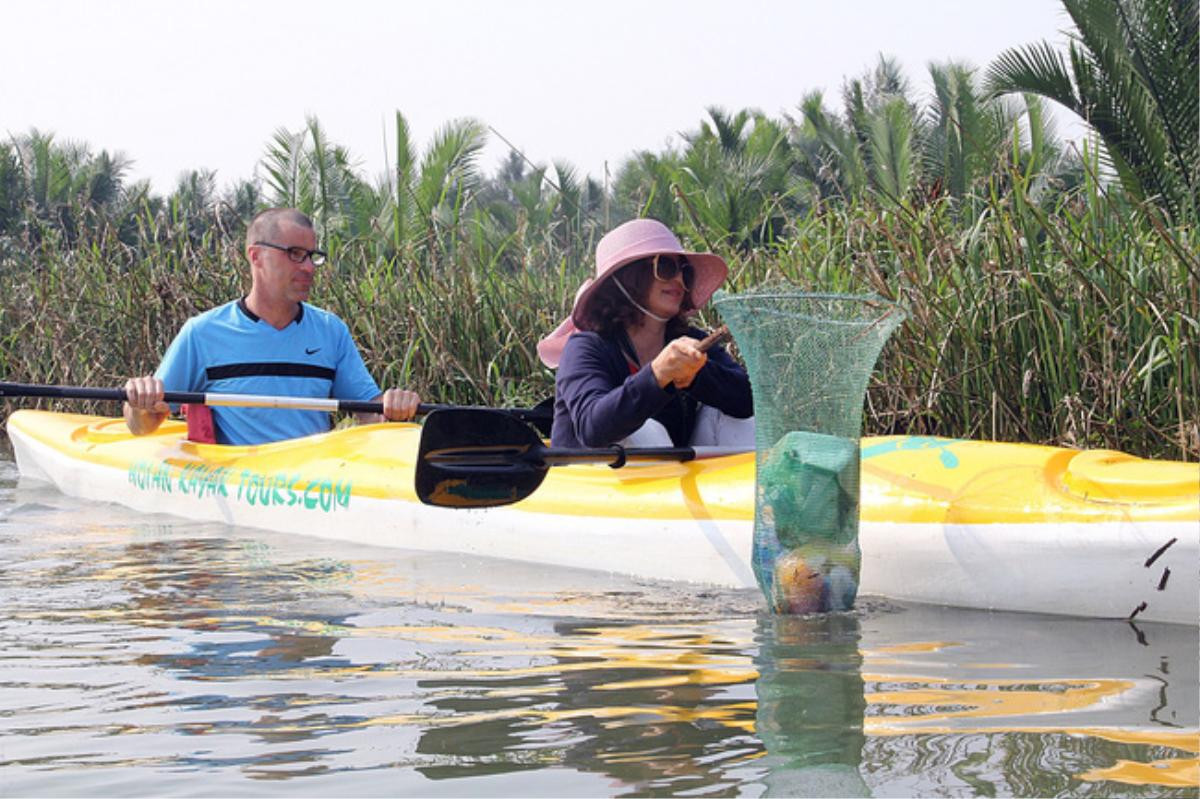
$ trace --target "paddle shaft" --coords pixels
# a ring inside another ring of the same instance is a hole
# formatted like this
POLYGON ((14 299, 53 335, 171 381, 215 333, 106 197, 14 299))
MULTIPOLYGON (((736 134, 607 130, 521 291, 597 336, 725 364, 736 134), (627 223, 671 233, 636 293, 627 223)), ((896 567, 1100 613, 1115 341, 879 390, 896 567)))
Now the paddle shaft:
POLYGON ((629 448, 613 446, 601 448, 570 448, 536 447, 525 450, 511 447, 467 447, 429 452, 425 457, 427 461, 445 467, 465 466, 469 468, 508 465, 523 457, 550 466, 592 462, 607 463, 613 467, 636 461, 688 461, 743 453, 751 450, 744 447, 707 446, 685 447, 651 447, 629 448))
POLYGON ((441 507, 466 508, 495 507, 515 503, 532 494, 544 480, 551 467, 590 462, 620 468, 634 461, 677 462, 748 452, 745 447, 625 447, 618 445, 594 448, 547 447, 536 431, 516 418, 487 408, 453 408, 428 414, 422 426, 414 480, 417 496, 425 504, 441 507))
MULTIPOLYGON (((199 404, 211 406, 265 408, 383 414, 382 402, 295 397, 191 392, 169 392, 164 392, 164 401, 173 404, 199 404)), ((25 384, 0 382, 0 397, 34 397, 125 402, 127 398, 125 389, 70 386, 25 384)), ((418 415, 426 415, 434 411, 459 407, 452 405, 423 403, 418 406, 418 415)), ((505 411, 527 421, 537 416, 532 409, 510 409, 505 411)))

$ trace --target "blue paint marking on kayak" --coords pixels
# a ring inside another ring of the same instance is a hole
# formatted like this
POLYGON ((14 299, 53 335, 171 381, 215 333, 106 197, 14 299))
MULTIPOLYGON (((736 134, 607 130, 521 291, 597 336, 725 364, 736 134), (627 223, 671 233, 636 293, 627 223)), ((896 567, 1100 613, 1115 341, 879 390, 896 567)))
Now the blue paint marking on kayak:
POLYGON ((909 436, 876 444, 862 448, 861 459, 864 460, 898 451, 923 450, 937 450, 940 463, 947 469, 953 469, 959 467, 959 461, 956 455, 948 449, 953 445, 963 443, 962 440, 920 436, 909 436))

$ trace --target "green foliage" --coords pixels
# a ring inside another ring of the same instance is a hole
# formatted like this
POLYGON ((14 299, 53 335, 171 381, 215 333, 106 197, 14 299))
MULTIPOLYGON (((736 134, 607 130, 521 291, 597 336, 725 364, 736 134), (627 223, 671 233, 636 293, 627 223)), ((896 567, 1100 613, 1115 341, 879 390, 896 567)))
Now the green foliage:
POLYGON ((773 241, 784 226, 787 214, 799 209, 794 162, 786 126, 756 111, 744 110, 731 114, 712 106, 697 131, 685 134, 686 149, 657 155, 642 152, 626 162, 618 174, 616 194, 622 217, 651 216, 686 234, 690 234, 710 247, 725 240, 744 250, 773 241))
POLYGON ((311 216, 320 236, 325 239, 333 235, 364 233, 371 229, 370 212, 374 210, 374 197, 356 173, 350 154, 345 148, 329 142, 321 125, 315 117, 307 117, 305 128, 294 133, 281 128, 275 132, 268 146, 262 163, 265 171, 269 205, 295 207, 311 216))
MULTIPOLYGON (((966 64, 931 65, 932 95, 921 100, 888 58, 845 86, 841 112, 827 110, 819 93, 806 94, 795 117, 713 107, 674 147, 631 154, 607 188, 562 163, 532 164, 516 151, 489 177, 478 166, 488 128, 473 120, 450 121, 419 150, 401 113, 394 115, 395 159, 376 182, 363 178, 350 152, 330 141, 315 117, 296 133, 280 128, 268 142, 258 177, 219 190, 212 171, 189 170, 165 198, 125 179, 127 159, 32 131, 0 146, 0 379, 106 385, 152 369, 184 319, 246 290, 241 238, 248 218, 265 205, 290 204, 312 213, 331 256, 312 299, 346 318, 380 382, 412 386, 430 400, 498 405, 533 404, 552 391, 553 373, 537 361, 535 343, 567 313, 601 234, 626 218, 653 215, 677 231, 688 247, 715 250, 728 259, 734 291, 781 279, 820 292, 872 292, 903 301, 910 315, 887 348, 869 390, 867 432, 910 432, 1111 447, 1153 456, 1200 458, 1200 232, 1179 209, 1192 208, 1197 162, 1195 140, 1172 111, 1128 128, 1155 145, 1136 158, 1106 138, 1102 153, 1088 143, 1072 154, 1056 136, 1041 98, 1067 90, 1098 119, 1089 91, 1103 85, 1101 68, 1132 70, 1111 98, 1141 96, 1143 109, 1157 110, 1156 95, 1195 109, 1178 80, 1162 81, 1171 68, 1190 76, 1173 45, 1147 49, 1151 32, 1163 42, 1195 41, 1157 0, 1117 5, 1118 16, 1098 13, 1114 0, 1067 0, 1072 13, 1091 13, 1073 45, 1071 66, 1046 45, 1012 51, 991 68, 987 93, 966 64), (1016 64, 1028 73, 1020 95, 996 97, 1001 73, 1014 77, 1016 64)), ((706 308, 701 323, 718 321, 706 308)))
POLYGON ((926 174, 940 182, 950 195, 961 198, 987 180, 998 164, 1003 163, 1004 146, 1012 132, 1012 126, 1003 107, 982 102, 975 88, 973 72, 962 64, 931 65, 930 72, 934 89, 934 100, 931 111, 931 121, 924 144, 926 174))
POLYGON ((988 70, 987 85, 994 96, 1010 92, 1029 92, 1054 100, 1082 117, 1103 139, 1107 164, 1118 174, 1126 190, 1138 199, 1152 199, 1178 221, 1192 220, 1200 206, 1200 70, 1197 0, 1062 0, 1076 27, 1066 58, 1044 41, 1003 52, 988 70))

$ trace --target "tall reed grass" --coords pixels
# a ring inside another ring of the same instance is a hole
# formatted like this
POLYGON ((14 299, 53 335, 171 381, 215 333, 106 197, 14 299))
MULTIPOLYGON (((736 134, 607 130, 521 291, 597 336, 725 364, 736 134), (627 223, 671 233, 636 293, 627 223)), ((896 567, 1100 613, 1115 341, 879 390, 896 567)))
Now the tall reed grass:
MULTIPOLYGON (((886 348, 869 390, 865 432, 902 432, 1112 448, 1154 457, 1200 459, 1200 239, 1194 226, 1165 227, 1150 211, 1106 197, 1094 186, 1090 194, 1064 195, 1051 207, 1038 206, 1021 190, 986 196, 972 210, 945 198, 917 207, 878 204, 868 200, 822 205, 791 221, 773 242, 749 249, 713 245, 730 262, 732 291, 783 278, 808 291, 874 292, 903 302, 910 317, 886 348)), ((312 300, 345 318, 380 384, 411 386, 431 401, 500 405, 530 405, 553 393, 553 373, 536 360, 535 343, 566 314, 578 284, 590 272, 594 233, 521 230, 500 242, 482 239, 469 220, 442 235, 437 247, 387 252, 370 236, 331 240, 331 264, 322 270, 312 300)), ((122 244, 115 231, 100 227, 68 247, 48 228, 33 241, 9 241, 0 252, 0 374, 5 380, 114 386, 130 375, 150 372, 187 316, 240 295, 248 285, 239 224, 193 224, 148 214, 141 219, 137 245, 122 244)))

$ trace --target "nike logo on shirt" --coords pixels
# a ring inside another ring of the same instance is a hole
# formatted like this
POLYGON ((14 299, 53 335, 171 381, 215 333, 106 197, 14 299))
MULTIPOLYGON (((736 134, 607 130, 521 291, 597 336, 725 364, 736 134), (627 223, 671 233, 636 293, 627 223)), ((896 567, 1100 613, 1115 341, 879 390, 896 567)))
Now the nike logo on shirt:
POLYGON ((306 348, 305 351, 306 355, 311 355, 317 353, 320 349, 321 348, 316 348, 310 349, 306 348))

